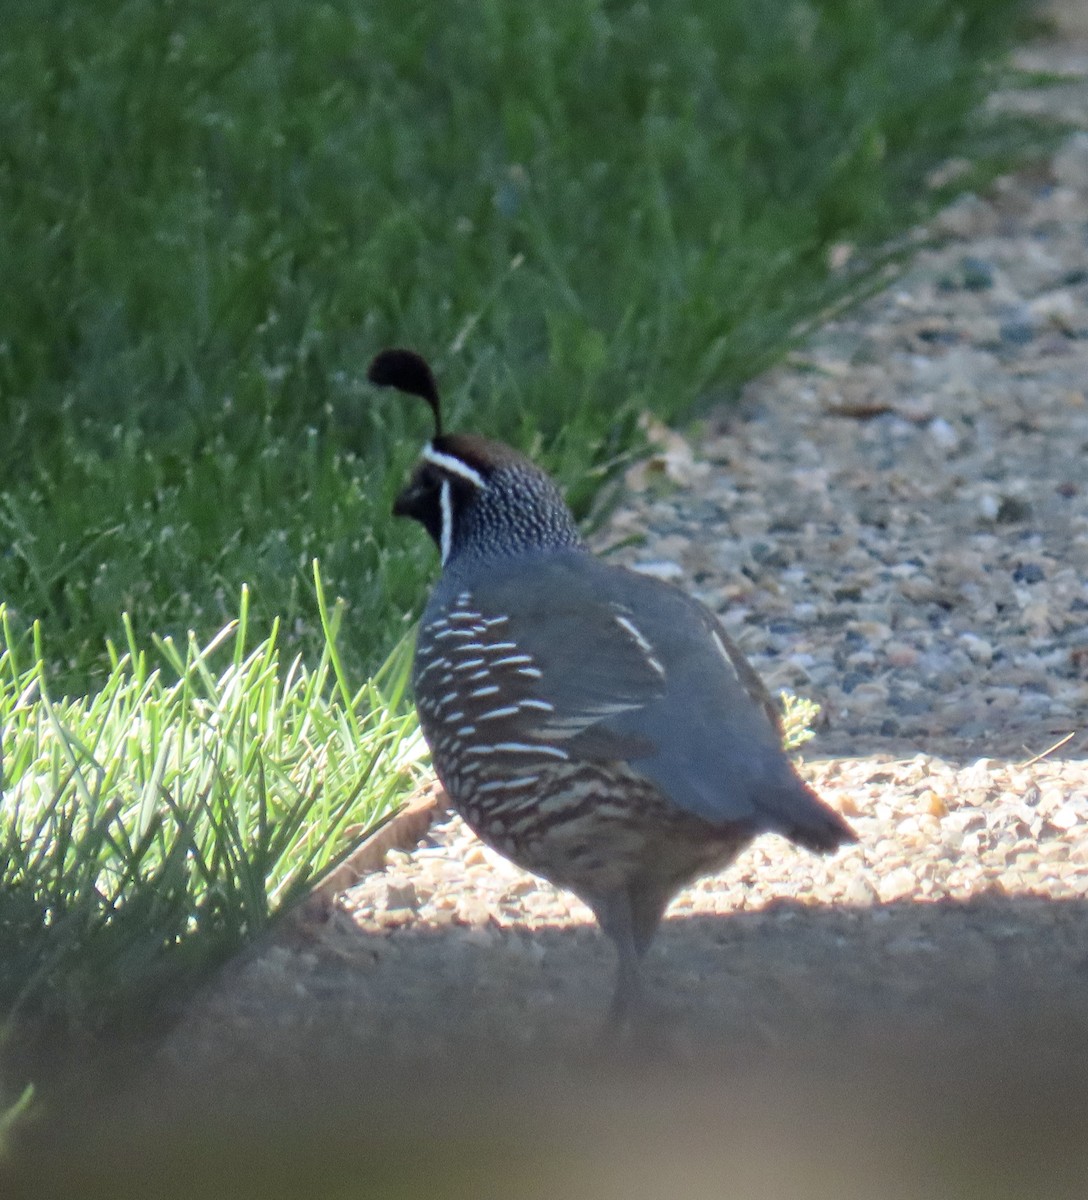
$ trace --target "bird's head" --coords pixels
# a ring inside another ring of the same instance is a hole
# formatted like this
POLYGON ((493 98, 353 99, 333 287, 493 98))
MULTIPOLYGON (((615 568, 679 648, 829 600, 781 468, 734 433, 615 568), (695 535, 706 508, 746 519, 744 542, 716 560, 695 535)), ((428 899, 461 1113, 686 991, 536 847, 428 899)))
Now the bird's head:
POLYGON ((434 431, 407 483, 395 500, 393 514, 419 520, 438 546, 444 565, 463 555, 503 555, 582 544, 571 513, 552 479, 527 457, 504 443, 471 434, 447 434, 443 430, 440 398, 434 376, 425 359, 409 349, 390 349, 380 352, 369 365, 368 380, 380 386, 390 386, 426 400, 434 415, 434 431))

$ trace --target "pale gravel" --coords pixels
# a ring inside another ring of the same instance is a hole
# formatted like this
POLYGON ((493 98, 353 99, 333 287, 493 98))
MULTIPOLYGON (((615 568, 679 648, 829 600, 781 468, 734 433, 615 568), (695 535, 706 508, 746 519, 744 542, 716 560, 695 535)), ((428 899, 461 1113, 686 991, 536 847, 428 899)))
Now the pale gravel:
MULTIPOLYGON (((1029 48, 1023 62, 1069 75, 1066 89, 999 101, 1061 114, 1082 125, 1047 166, 1000 181, 988 196, 962 199, 934 223, 943 244, 921 251, 906 272, 860 308, 820 329, 790 361, 751 384, 741 401, 688 437, 660 431, 661 453, 631 473, 626 496, 599 539, 615 558, 676 580, 720 612, 765 680, 817 700, 824 715, 803 767, 820 793, 854 823, 859 844, 823 860, 767 836, 720 876, 700 881, 677 898, 648 964, 679 1053, 706 1061, 742 1061, 819 1045, 848 1055, 867 1040, 933 1035, 937 1045, 967 1044, 993 1028, 1088 1047, 1088 125, 1088 42, 1029 48)), ((414 850, 403 852, 234 968, 197 1003, 154 1066, 185 1082, 208 1076, 244 1088, 300 1062, 319 1075, 478 1054, 585 1052, 607 999, 613 960, 578 900, 518 870, 481 845, 456 818, 441 818, 414 850)))

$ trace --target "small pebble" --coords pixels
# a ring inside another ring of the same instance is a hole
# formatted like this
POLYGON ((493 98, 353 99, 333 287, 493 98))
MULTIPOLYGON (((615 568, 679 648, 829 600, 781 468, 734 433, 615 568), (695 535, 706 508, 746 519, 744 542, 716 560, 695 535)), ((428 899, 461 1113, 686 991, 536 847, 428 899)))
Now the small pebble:
POLYGON ((1070 136, 1052 160, 1052 171, 1057 182, 1064 186, 1082 191, 1088 191, 1088 131, 1078 131, 1070 136))
POLYGON ((683 569, 678 563, 669 561, 632 562, 631 567, 639 573, 667 581, 675 581, 683 578, 685 573, 683 569))
POLYGON ((976 256, 968 255, 963 258, 961 263, 962 275, 962 286, 968 290, 977 292, 990 289, 994 283, 994 271, 991 263, 976 256))
POLYGON ((876 887, 879 898, 883 903, 888 903, 909 895, 915 890, 917 882, 914 873, 906 867, 898 867, 877 879, 876 887))
POLYGON ((413 882, 410 880, 403 883, 391 883, 386 886, 385 907, 389 911, 406 909, 414 911, 418 909, 420 901, 413 882))
POLYGON ((964 632, 959 635, 958 641, 973 661, 983 665, 988 665, 993 661, 994 649, 991 643, 980 637, 970 632, 964 632))
POLYGON ((1024 346, 1031 342, 1037 333, 1032 320, 1025 318, 1014 318, 1004 322, 1000 325, 999 334, 1002 342, 1010 346, 1024 346))
POLYGON ((1018 563, 1013 573, 1013 578, 1015 582, 1027 584, 1034 584, 1044 581, 1046 577, 1045 571, 1040 565, 1033 563, 1018 563))
POLYGON ((985 521, 996 522, 1000 508, 1000 498, 992 493, 988 492, 981 495, 978 502, 978 506, 980 514, 985 521))
POLYGON ((953 426, 943 418, 935 418, 929 425, 927 430, 931 439, 941 450, 952 451, 959 445, 960 438, 953 426))

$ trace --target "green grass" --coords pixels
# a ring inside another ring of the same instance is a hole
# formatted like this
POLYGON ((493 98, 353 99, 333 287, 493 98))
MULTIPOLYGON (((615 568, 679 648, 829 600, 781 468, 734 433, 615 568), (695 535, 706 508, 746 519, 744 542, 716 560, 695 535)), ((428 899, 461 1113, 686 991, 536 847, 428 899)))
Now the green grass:
POLYGON ((635 418, 647 407, 672 420, 725 397, 787 346, 793 328, 858 282, 826 270, 828 246, 843 240, 870 247, 924 213, 934 200, 921 181, 934 162, 985 147, 983 170, 1011 150, 1010 129, 985 131, 970 111, 988 80, 985 64, 1015 34, 1019 0, 719 0, 624 4, 569 0, 535 6, 504 0, 161 3, 156 0, 6 0, 0 64, 0 420, 0 594, 15 630, 46 622, 52 677, 70 688, 100 687, 111 670, 104 639, 122 640, 121 612, 129 612, 138 635, 213 636, 248 583, 258 624, 282 620, 281 644, 316 659, 321 647, 308 564, 319 556, 330 591, 348 602, 342 648, 350 670, 374 669, 420 603, 434 556, 412 529, 394 529, 387 514, 394 489, 427 428, 424 412, 361 383, 368 356, 387 342, 412 344, 434 357, 449 399, 451 422, 514 440, 557 471, 583 513, 605 473, 636 443, 635 418))
POLYGON ((132 1033, 133 1014, 154 1009, 168 990, 176 996, 284 913, 393 809, 411 785, 422 745, 405 696, 409 643, 403 643, 378 676, 351 692, 335 649, 340 612, 320 608, 328 639, 315 669, 282 659, 276 630, 250 645, 247 601, 244 593, 239 617, 207 643, 157 641, 153 657, 131 640, 99 692, 83 699, 52 697, 41 640, 25 664, 14 650, 6 613, 0 605, 0 715, 4 741, 0 848, 0 1014, 86 1034, 123 1021, 132 1033))

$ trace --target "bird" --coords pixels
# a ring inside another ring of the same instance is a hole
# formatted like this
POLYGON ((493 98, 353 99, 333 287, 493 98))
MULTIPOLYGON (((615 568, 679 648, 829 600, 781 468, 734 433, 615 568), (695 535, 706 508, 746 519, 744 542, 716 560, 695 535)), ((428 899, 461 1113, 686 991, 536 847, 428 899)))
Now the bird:
POLYGON ((642 963, 669 903, 693 879, 723 869, 758 835, 773 831, 817 853, 857 840, 851 827, 802 780, 784 750, 777 707, 760 679, 709 608, 671 583, 603 561, 590 551, 554 479, 519 450, 479 434, 445 432, 438 386, 428 362, 413 350, 392 347, 375 355, 367 371, 369 382, 421 398, 430 406, 435 428, 392 508, 394 515, 419 521, 438 548, 442 568, 419 623, 411 680, 420 724, 436 773, 454 809, 483 842, 514 863, 576 894, 591 910, 616 952, 615 981, 605 1027, 626 1030, 652 1019, 642 963))

